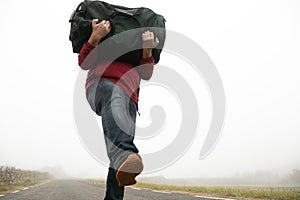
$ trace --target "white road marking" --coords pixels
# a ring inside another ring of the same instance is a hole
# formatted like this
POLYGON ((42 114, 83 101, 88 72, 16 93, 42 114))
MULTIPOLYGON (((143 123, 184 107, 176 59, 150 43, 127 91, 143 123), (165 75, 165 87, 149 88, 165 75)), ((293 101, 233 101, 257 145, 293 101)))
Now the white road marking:
POLYGON ((134 187, 130 187, 133 189, 138 190, 142 190, 142 189, 134 187))
MULTIPOLYGON (((17 191, 10 192, 11 194, 18 193, 18 192, 28 190, 28 189, 37 187, 42 185, 46 183, 48 182, 45 182, 45 183, 37 184, 32 186, 26 187, 20 190, 15 190, 17 191)), ((0 194, 0 197, 4 197, 6 195, 4 194, 0 194)))
POLYGON ((204 198, 208 199, 219 200, 236 200, 234 199, 225 198, 217 197, 212 197, 206 196, 194 195, 194 197, 204 198))
POLYGON ((152 190, 152 192, 161 193, 170 194, 171 192, 166 191, 152 190))

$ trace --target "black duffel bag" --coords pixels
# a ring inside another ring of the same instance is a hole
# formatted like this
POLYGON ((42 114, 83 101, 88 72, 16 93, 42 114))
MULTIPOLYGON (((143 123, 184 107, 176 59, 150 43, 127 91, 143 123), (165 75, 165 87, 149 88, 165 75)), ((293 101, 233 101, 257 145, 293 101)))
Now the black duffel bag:
POLYGON ((101 42, 109 38, 111 39, 110 43, 113 48, 127 48, 128 50, 122 55, 116 59, 116 60, 130 63, 137 66, 142 55, 142 32, 148 30, 154 33, 154 36, 159 38, 159 44, 156 48, 152 49, 152 54, 155 60, 155 63, 158 63, 160 58, 160 54, 164 45, 166 36, 165 25, 165 20, 163 16, 155 13, 150 9, 144 7, 134 8, 129 8, 122 6, 114 5, 101 1, 96 1, 86 0, 80 3, 76 9, 72 14, 69 22, 71 22, 71 27, 69 39, 72 42, 73 52, 78 54, 83 45, 89 38, 92 31, 92 27, 91 23, 92 19, 98 19, 98 23, 104 20, 108 20, 111 25, 111 30, 109 34, 100 41, 101 42), (137 30, 124 35, 120 41, 120 37, 115 37, 119 39, 114 40, 115 35, 133 29, 137 30))

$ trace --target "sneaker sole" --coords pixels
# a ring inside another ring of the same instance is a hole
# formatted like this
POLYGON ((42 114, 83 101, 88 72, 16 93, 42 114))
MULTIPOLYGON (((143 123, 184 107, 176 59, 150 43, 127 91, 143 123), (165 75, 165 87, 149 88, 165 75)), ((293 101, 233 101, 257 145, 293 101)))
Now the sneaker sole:
POLYGON ((132 185, 136 183, 137 181, 135 180, 136 176, 137 176, 141 173, 143 169, 143 165, 142 161, 137 155, 133 154, 132 154, 128 156, 128 157, 124 162, 119 168, 116 175, 117 180, 120 187, 132 185))

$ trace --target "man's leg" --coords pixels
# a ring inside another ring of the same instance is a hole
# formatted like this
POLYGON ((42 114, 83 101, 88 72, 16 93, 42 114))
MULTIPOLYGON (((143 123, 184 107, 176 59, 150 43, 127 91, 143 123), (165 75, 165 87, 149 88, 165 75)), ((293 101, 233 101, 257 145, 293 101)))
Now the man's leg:
POLYGON ((101 107, 102 124, 105 138, 107 153, 111 163, 111 168, 118 169, 121 165, 127 158, 131 154, 137 154, 138 150, 133 142, 135 134, 136 107, 135 103, 127 96, 121 88, 117 86, 113 83, 109 81, 100 81, 98 85, 97 92, 97 97, 99 94, 99 104, 101 107))
POLYGON ((92 85, 87 94, 87 98, 92 108, 97 114, 102 116, 102 122, 106 145, 107 153, 111 163, 107 178, 106 189, 106 195, 105 199, 122 199, 124 194, 124 186, 134 184, 135 182, 135 177, 142 171, 143 167, 141 159, 138 155, 138 150, 134 144, 133 141, 135 133, 135 123, 137 110, 134 101, 129 98, 123 91, 123 90, 110 81, 100 81, 97 87, 92 85), (120 169, 123 171, 116 171, 120 169))
POLYGON ((116 178, 116 169, 110 168, 109 169, 106 182, 106 195, 104 200, 122 200, 124 196, 124 185, 123 187, 119 187, 116 178))

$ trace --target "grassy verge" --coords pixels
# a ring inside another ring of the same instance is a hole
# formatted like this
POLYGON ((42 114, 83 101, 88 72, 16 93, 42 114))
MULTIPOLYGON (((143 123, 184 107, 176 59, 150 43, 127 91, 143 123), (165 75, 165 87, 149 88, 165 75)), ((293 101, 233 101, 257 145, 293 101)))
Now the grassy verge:
MULTIPOLYGON (((132 186, 135 187, 146 189, 156 190, 169 191, 181 193, 186 193, 198 195, 209 196, 221 197, 225 198, 244 199, 262 199, 285 200, 300 200, 300 188, 292 187, 213 187, 191 186, 185 186, 165 185, 151 184, 138 182, 138 183, 132 186)), ((88 179, 88 181, 105 184, 105 180, 88 179)))
POLYGON ((134 187, 157 190, 171 191, 180 192, 184 192, 208 196, 214 196, 232 198, 240 199, 238 198, 247 199, 263 199, 286 200, 295 200, 300 199, 300 195, 299 188, 297 189, 280 187, 276 188, 272 187, 268 188, 263 188, 237 187, 215 187, 183 186, 165 185, 161 185, 141 183, 137 183, 134 187))
POLYGON ((44 182, 44 181, 35 182, 27 181, 27 182, 15 184, 7 185, 0 185, 0 194, 7 193, 15 190, 22 189, 22 188, 31 186, 37 184, 44 182))
POLYGON ((98 183, 103 184, 105 184, 105 180, 93 179, 87 179, 87 181, 98 183))

